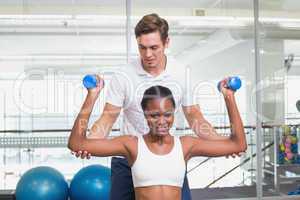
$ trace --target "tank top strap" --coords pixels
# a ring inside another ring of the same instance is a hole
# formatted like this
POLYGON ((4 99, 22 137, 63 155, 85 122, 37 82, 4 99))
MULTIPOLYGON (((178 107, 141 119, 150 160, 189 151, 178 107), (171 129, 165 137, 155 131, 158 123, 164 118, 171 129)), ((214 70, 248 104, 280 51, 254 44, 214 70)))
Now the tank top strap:
POLYGON ((138 153, 139 151, 140 155, 144 155, 150 152, 147 151, 150 151, 147 146, 145 141, 143 135, 139 135, 138 138, 138 153))
POLYGON ((181 142, 180 137, 173 136, 174 138, 174 148, 173 146, 174 150, 174 154, 178 155, 176 156, 182 155, 183 157, 183 150, 181 142))

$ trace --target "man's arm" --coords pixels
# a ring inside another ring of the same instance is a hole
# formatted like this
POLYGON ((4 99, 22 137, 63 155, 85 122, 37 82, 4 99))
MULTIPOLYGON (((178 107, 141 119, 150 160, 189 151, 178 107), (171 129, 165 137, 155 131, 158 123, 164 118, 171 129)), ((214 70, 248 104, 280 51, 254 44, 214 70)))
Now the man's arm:
POLYGON ((183 111, 190 127, 198 137, 203 139, 210 140, 221 140, 228 139, 228 136, 223 136, 219 135, 213 127, 203 116, 198 105, 193 105, 191 106, 182 106, 183 111))
MULTIPOLYGON (((76 119, 74 123, 68 143, 68 148, 73 151, 83 150, 87 151, 93 155, 98 156, 112 156, 117 155, 129 157, 129 151, 128 153, 125 143, 129 140, 128 136, 121 136, 110 140, 105 138, 99 139, 90 139, 86 138, 86 132, 89 119, 94 105, 98 96, 98 92, 89 92, 76 119)), ((100 87, 95 89, 99 91, 100 87)))
POLYGON ((125 99, 126 89, 127 84, 128 86, 128 81, 125 76, 121 74, 123 73, 117 73, 112 76, 108 85, 106 96, 106 103, 105 105, 102 113, 98 120, 93 124, 90 130, 90 132, 88 137, 91 138, 103 138, 109 135, 110 132, 113 125, 117 119, 123 106, 123 104, 125 99))
POLYGON ((234 92, 224 88, 222 90, 228 112, 230 124, 231 124, 231 135, 227 139, 221 140, 214 140, 216 141, 208 140, 204 140, 198 137, 184 136, 182 139, 183 143, 188 150, 187 157, 188 158, 195 156, 222 156, 226 155, 235 154, 246 151, 247 147, 246 137, 245 136, 244 127, 235 101, 234 92))
POLYGON ((89 132, 88 138, 104 138, 108 136, 110 132, 113 125, 117 119, 120 113, 121 109, 121 107, 115 106, 109 103, 106 103, 102 113, 98 120, 94 122, 91 129, 90 130, 90 134, 89 132))
MULTIPOLYGON (((99 118, 92 126, 88 135, 87 134, 87 138, 92 139, 102 139, 108 136, 114 123, 117 119, 120 113, 122 107, 118 107, 108 103, 106 103, 103 112, 99 118)), ((91 153, 89 152, 85 149, 79 149, 76 151, 72 151, 72 155, 73 154, 77 157, 81 157, 82 159, 87 158, 88 160, 91 156, 91 153)))

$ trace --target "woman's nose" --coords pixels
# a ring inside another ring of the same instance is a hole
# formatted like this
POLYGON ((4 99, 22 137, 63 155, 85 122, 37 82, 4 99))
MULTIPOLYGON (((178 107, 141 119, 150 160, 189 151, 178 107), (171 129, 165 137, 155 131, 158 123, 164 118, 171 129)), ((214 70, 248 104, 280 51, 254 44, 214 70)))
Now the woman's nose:
POLYGON ((164 116, 162 116, 164 115, 160 116, 158 120, 159 124, 162 124, 166 122, 166 120, 164 116))

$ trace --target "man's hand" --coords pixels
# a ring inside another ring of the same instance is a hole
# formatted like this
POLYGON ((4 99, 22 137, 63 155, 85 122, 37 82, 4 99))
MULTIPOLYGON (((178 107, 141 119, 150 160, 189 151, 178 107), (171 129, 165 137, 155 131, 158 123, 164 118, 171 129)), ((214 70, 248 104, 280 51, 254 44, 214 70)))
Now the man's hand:
POLYGON ((241 152, 239 153, 225 156, 227 157, 226 158, 232 157, 230 158, 240 157, 245 154, 245 152, 241 152))
POLYGON ((77 158, 80 157, 82 159, 90 159, 91 158, 91 154, 86 151, 79 151, 77 152, 71 152, 71 154, 76 156, 77 158))

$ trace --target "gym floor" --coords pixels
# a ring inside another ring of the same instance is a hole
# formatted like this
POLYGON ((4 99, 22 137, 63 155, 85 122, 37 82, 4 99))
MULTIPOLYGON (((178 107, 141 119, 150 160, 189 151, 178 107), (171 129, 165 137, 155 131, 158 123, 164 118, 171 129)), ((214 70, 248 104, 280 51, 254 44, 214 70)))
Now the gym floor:
MULTIPOLYGON (((254 186, 243 186, 241 187, 236 187, 220 188, 198 189, 193 189, 192 192, 192 199, 197 200, 204 199, 202 200, 218 199, 223 200, 221 199, 232 200, 253 200, 257 199, 256 196, 256 187, 254 186)), ((279 199, 277 200, 282 200, 282 197, 278 197, 273 191, 272 193, 272 187, 270 186, 265 186, 264 189, 264 199, 274 200, 279 199)), ((0 191, 0 200, 15 200, 14 194, 14 190, 2 190, 4 191, 0 191)), ((281 186, 283 192, 286 194, 292 189, 296 189, 295 184, 286 184, 281 186)), ((284 198, 285 200, 290 199, 300 199, 299 196, 285 196, 284 198)))

